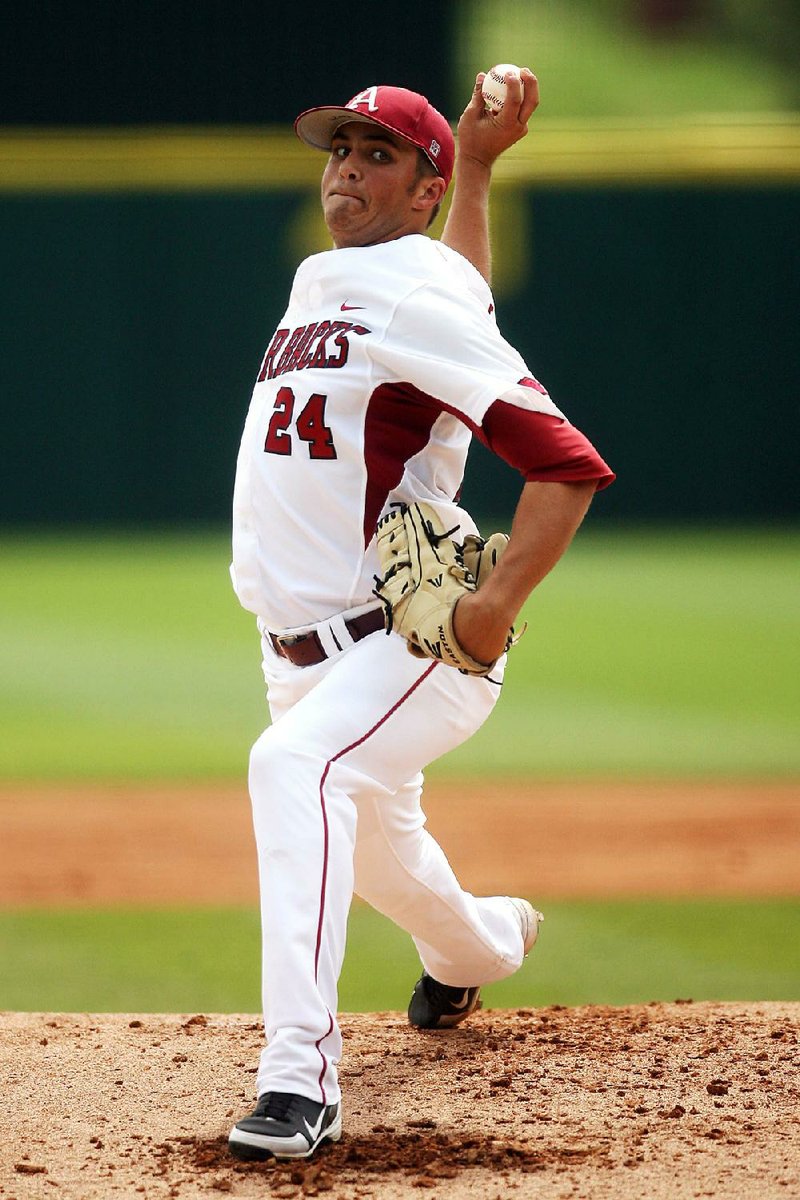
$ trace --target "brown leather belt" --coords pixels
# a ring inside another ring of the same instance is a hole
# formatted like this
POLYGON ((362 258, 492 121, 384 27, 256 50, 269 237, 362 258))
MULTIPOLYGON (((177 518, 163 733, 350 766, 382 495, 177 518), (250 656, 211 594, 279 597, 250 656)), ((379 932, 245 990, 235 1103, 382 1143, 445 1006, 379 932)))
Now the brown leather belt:
MULTIPOLYGON (((276 652, 297 666, 303 667, 320 663, 330 656, 324 648, 317 632, 314 630, 300 635, 279 635, 269 632, 269 638, 276 652)), ((344 624, 354 642, 360 641, 367 636, 385 627, 383 608, 379 608, 345 620, 344 624)), ((332 631, 333 640, 339 645, 332 631)))

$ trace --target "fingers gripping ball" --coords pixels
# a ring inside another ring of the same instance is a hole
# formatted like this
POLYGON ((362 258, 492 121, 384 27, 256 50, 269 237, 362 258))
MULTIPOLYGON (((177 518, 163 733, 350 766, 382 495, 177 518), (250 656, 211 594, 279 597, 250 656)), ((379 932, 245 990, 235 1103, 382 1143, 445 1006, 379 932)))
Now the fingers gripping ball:
POLYGON ((445 530, 437 513, 431 506, 423 503, 399 506, 380 521, 377 528, 377 545, 382 574, 376 581, 376 592, 386 608, 388 633, 394 630, 406 638, 410 653, 437 660, 469 674, 486 676, 495 664, 477 662, 459 644, 453 629, 453 612, 458 601, 464 595, 477 589, 476 578, 465 565, 461 546, 451 538, 452 531, 445 530))
POLYGON ((511 75, 520 78, 520 68, 512 64, 505 63, 494 66, 486 74, 482 84, 481 89, 485 105, 490 113, 497 114, 504 108, 507 92, 507 78, 511 75))

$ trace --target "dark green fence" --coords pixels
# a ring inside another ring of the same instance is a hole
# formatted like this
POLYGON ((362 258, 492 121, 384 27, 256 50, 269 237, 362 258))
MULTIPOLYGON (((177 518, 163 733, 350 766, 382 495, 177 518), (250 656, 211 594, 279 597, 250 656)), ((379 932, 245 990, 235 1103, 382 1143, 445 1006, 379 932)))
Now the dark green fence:
MULTIPOLYGON (((3 473, 0 519, 7 523, 227 520, 238 439, 261 354, 283 309, 294 266, 286 232, 306 192, 288 191, 251 194, 141 194, 5 195, 0 202, 3 328, 0 403, 3 421, 3 473)), ((798 190, 626 188, 529 190, 522 199, 532 252, 523 285, 498 297, 500 326, 573 420, 587 432, 618 472, 620 480, 595 505, 596 520, 605 517, 759 519, 796 517, 800 379, 798 363, 798 190)), ((518 477, 476 448, 464 494, 475 511, 507 514, 518 490, 518 477)))
POLYGON ((304 0, 300 6, 269 0, 148 0, 111 4, 104 0, 30 0, 13 8, 3 25, 0 107, 3 122, 18 126, 81 126, 190 124, 229 125, 290 122, 303 105, 343 103, 356 91, 371 84, 395 81, 430 95, 433 102, 446 109, 453 89, 452 48, 456 21, 464 19, 453 0, 421 6, 398 0, 336 8, 324 0, 304 0))

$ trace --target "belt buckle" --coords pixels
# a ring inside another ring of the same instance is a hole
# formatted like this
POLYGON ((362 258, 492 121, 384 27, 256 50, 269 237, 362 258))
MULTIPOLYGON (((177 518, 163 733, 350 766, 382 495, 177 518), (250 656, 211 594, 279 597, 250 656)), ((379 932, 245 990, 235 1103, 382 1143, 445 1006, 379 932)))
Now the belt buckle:
POLYGON ((297 635, 276 635, 276 639, 281 646, 294 646, 306 640, 311 635, 307 633, 297 635))

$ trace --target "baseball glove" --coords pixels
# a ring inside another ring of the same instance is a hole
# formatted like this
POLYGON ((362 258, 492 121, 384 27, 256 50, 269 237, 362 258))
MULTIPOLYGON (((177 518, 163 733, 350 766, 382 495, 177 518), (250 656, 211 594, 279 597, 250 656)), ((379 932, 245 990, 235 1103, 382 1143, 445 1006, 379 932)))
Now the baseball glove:
POLYGON ((507 534, 498 532, 485 539, 477 535, 466 535, 462 547, 462 555, 465 566, 474 579, 479 590, 496 565, 508 545, 509 538, 507 534))
POLYGON ((376 580, 375 593, 385 606, 387 632, 394 630, 406 638, 409 651, 416 656, 441 661, 468 674, 486 676, 497 660, 487 664, 476 661, 459 644, 453 629, 453 615, 456 604, 466 593, 473 592, 488 575, 505 547, 506 535, 495 535, 487 542, 470 534, 464 547, 452 539, 453 530, 445 530, 435 509, 424 503, 399 506, 382 518, 377 527, 377 545, 382 573, 376 580))

